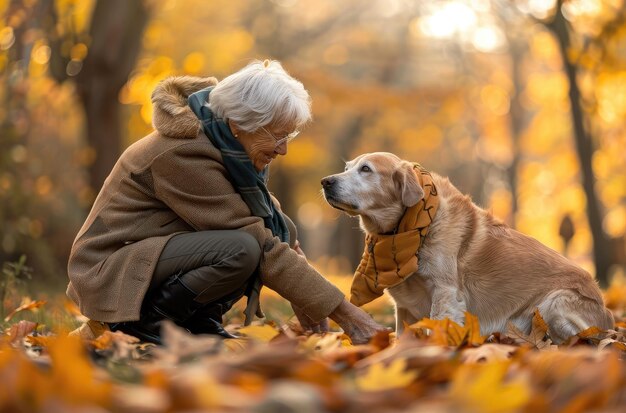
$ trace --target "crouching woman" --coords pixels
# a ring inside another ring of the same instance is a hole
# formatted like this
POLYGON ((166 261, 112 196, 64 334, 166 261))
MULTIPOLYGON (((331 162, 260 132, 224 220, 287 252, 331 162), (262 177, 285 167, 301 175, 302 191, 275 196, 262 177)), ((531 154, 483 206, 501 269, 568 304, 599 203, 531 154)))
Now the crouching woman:
POLYGON ((291 302, 295 312, 304 327, 315 331, 324 330, 328 317, 336 321, 356 343, 363 343, 383 328, 361 310, 348 302, 342 293, 311 266, 300 249, 295 227, 266 188, 269 164, 278 156, 287 155, 289 143, 311 118, 309 95, 301 83, 292 77, 275 61, 256 61, 219 82, 215 78, 172 77, 161 82, 152 93, 154 132, 127 148, 112 169, 73 245, 68 265, 69 279, 67 294, 94 323, 127 333, 149 342, 160 343, 160 324, 166 318, 195 334, 214 334, 230 337, 221 324, 223 314, 244 295, 248 296, 246 311, 248 323, 255 313, 259 316, 258 297, 261 283, 291 302))

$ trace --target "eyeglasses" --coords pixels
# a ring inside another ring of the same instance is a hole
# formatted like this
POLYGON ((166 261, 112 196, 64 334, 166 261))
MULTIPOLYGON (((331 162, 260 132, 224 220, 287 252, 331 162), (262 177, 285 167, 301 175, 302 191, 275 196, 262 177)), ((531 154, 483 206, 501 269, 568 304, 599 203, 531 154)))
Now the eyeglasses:
POLYGON ((259 127, 261 129, 275 140, 275 148, 281 147, 280 146, 284 143, 289 143, 299 135, 300 131, 297 130, 288 134, 283 137, 279 138, 263 127, 259 127))

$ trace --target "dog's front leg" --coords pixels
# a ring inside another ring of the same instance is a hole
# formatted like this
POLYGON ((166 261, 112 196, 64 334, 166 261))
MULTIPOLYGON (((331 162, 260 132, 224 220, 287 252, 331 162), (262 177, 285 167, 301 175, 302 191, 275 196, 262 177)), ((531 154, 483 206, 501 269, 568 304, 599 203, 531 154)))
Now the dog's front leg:
POLYGON ((404 322, 408 325, 413 324, 419 320, 415 318, 407 308, 403 308, 396 305, 396 335, 399 337, 404 331, 404 322))
POLYGON ((439 320, 448 318, 463 326, 464 322, 466 308, 466 304, 458 288, 446 286, 447 287, 435 287, 432 294, 432 304, 430 318, 439 320))

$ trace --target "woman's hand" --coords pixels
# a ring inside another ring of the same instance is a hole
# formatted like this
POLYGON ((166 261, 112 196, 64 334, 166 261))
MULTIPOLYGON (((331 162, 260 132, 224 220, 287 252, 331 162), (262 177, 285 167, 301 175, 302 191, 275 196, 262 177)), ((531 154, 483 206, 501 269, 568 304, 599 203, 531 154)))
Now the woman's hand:
POLYGON ((364 311, 344 299, 342 303, 328 316, 337 323, 351 339, 354 344, 365 344, 369 342, 372 337, 381 331, 386 331, 387 329, 373 320, 371 316, 364 311))
POLYGON ((322 333, 329 331, 329 322, 327 317, 321 321, 316 323, 309 317, 298 307, 292 303, 292 308, 302 328, 305 332, 322 333))

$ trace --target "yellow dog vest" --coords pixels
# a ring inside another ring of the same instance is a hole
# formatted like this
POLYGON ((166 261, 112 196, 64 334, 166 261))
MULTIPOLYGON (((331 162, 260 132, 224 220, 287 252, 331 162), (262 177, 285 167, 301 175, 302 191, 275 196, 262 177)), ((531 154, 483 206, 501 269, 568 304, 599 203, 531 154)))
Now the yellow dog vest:
POLYGON ((365 237, 365 249, 360 263, 355 272, 351 288, 351 303, 360 306, 369 302, 383 295, 384 289, 397 285, 418 270, 418 252, 429 230, 430 225, 436 213, 439 203, 437 191, 430 173, 419 164, 415 164, 413 170, 420 185, 424 191, 424 198, 415 205, 407 209, 393 234, 370 234, 365 237))

